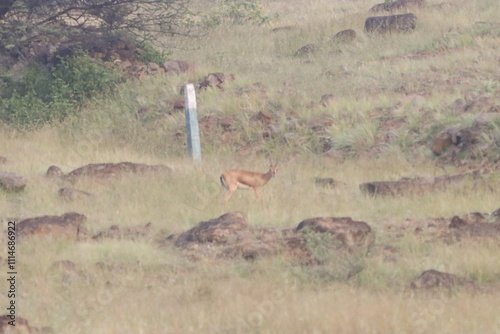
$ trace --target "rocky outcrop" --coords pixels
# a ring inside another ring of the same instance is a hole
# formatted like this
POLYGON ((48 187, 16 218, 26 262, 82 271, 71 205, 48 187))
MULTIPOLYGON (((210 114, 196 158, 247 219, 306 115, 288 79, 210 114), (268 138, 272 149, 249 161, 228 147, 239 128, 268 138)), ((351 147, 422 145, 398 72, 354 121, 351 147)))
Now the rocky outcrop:
POLYGON ((314 239, 317 235, 324 235, 328 237, 323 242, 327 243, 318 247, 325 247, 333 252, 341 250, 364 255, 373 242, 373 237, 370 226, 363 222, 354 221, 347 217, 343 218, 327 217, 311 218, 303 221, 294 229, 287 229, 280 231, 275 229, 250 226, 244 214, 240 212, 229 212, 217 218, 198 224, 189 230, 179 234, 171 235, 161 242, 162 246, 170 244, 185 251, 191 259, 202 260, 222 258, 236 258, 253 259, 266 256, 281 254, 296 262, 303 264, 318 264, 322 262, 317 256, 314 250, 316 246, 314 239))
POLYGON ((87 177, 99 179, 105 179, 131 174, 142 174, 155 172, 162 173, 169 173, 173 170, 169 167, 164 165, 150 165, 138 163, 126 162, 122 162, 118 163, 105 163, 89 164, 74 170, 68 174, 64 174, 58 166, 50 166, 46 173, 46 177, 59 177, 69 181, 74 181, 79 178, 83 177, 87 177))
POLYGON ((481 177, 490 173, 485 170, 476 170, 471 172, 461 174, 438 176, 439 177, 425 176, 406 177, 396 181, 385 181, 364 183, 359 186, 360 190, 370 195, 389 196, 395 196, 421 194, 426 192, 442 190, 462 185, 464 182, 469 181, 481 180, 481 177))
POLYGON ((84 215, 73 212, 69 212, 59 216, 43 216, 25 219, 19 222, 16 226, 17 235, 21 238, 32 236, 50 236, 56 238, 65 238, 75 240, 86 238, 87 232, 83 225, 88 218, 84 215))

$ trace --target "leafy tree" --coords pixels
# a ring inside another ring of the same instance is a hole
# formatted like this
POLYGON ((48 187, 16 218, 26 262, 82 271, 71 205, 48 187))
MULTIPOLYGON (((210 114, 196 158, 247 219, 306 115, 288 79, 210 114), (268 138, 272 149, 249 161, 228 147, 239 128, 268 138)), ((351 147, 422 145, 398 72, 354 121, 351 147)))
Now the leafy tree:
POLYGON ((33 51, 30 47, 33 43, 43 43, 54 48, 62 42, 74 39, 75 36, 107 36, 120 34, 130 36, 139 40, 154 40, 160 35, 187 35, 191 33, 185 24, 185 18, 190 13, 188 8, 189 0, 0 0, 0 53, 12 57, 24 56, 28 58, 33 51))

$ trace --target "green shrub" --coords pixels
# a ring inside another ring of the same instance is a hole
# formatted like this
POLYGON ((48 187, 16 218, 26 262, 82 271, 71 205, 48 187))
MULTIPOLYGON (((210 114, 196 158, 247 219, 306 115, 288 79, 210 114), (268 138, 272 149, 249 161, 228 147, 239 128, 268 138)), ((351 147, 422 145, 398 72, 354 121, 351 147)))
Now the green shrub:
POLYGON ((158 51, 150 42, 146 41, 137 41, 136 43, 138 48, 139 48, 143 51, 138 54, 138 60, 144 63, 155 63, 159 65, 163 64, 165 62, 169 59, 168 54, 162 51, 158 51))
POLYGON ((224 23, 233 24, 241 24, 250 23, 263 24, 270 21, 270 17, 263 14, 264 10, 263 6, 256 0, 217 0, 217 7, 210 12, 206 17, 204 21, 206 25, 211 27, 220 25, 224 23))
POLYGON ((77 54, 60 59, 60 63, 52 68, 47 68, 37 64, 31 65, 20 78, 13 80, 3 79, 5 88, 0 95, 0 119, 20 127, 34 127, 55 121, 60 121, 70 114, 76 113, 80 104, 92 96, 112 90, 119 78, 114 70, 106 67, 82 52, 75 53, 77 54))

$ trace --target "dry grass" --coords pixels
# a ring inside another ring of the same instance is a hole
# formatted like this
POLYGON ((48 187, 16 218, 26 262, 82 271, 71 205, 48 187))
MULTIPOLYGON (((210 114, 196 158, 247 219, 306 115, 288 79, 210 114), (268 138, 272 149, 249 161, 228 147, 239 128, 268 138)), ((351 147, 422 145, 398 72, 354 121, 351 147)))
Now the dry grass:
MULTIPOLYGON (((5 129, 0 132, 0 154, 10 160, 0 170, 16 171, 29 181, 25 192, 17 194, 0 193, 0 217, 24 218, 75 211, 88 216, 87 227, 93 234, 115 224, 122 226, 143 225, 151 221, 156 232, 177 233, 229 211, 244 211, 251 225, 281 228, 295 227, 302 219, 319 216, 346 216, 369 223, 378 237, 376 245, 363 261, 364 270, 349 280, 333 280, 324 275, 339 268, 301 268, 278 256, 254 261, 191 262, 174 249, 158 247, 154 241, 97 241, 27 240, 19 243, 18 263, 19 293, 19 316, 27 318, 34 327, 51 326, 55 333, 436 333, 499 333, 498 312, 500 259, 498 241, 471 240, 448 244, 438 238, 398 230, 409 219, 448 217, 474 212, 491 212, 499 207, 500 180, 496 174, 483 183, 435 193, 394 198, 368 197, 359 192, 359 184, 370 181, 397 180, 404 176, 453 174, 462 171, 454 166, 438 166, 428 148, 430 136, 449 124, 470 124, 476 115, 454 115, 447 106, 468 92, 500 94, 498 55, 500 44, 499 30, 482 28, 474 23, 498 21, 498 1, 455 1, 450 7, 436 8, 436 0, 417 12, 419 27, 413 34, 368 37, 361 32, 371 1, 315 1, 307 3, 298 1, 262 1, 265 10, 273 19, 270 25, 221 26, 196 43, 197 51, 176 51, 174 57, 196 64, 189 74, 154 78, 123 86, 117 96, 95 99, 84 108, 80 117, 31 133, 18 133, 5 129), (178 96, 180 86, 187 81, 195 81, 211 72, 236 73, 236 81, 227 84, 225 91, 209 90, 198 95, 199 114, 238 115, 243 141, 255 141, 257 148, 247 156, 233 153, 241 147, 221 144, 219 132, 205 135, 202 164, 194 164, 184 157, 184 138, 175 139, 174 130, 183 120, 182 114, 139 122, 134 114, 142 107, 160 110, 178 96), (288 131, 285 114, 293 111, 306 120, 326 112, 332 116, 335 124, 326 131, 335 148, 351 148, 352 157, 343 161, 319 156, 309 144, 317 135, 302 127, 297 127, 295 140, 285 145, 280 141, 258 142, 259 132, 245 122, 251 114, 267 109, 279 115, 278 127, 288 131), (67 172, 89 163, 129 161, 170 165, 175 171, 169 176, 127 177, 111 181, 79 180, 74 186, 96 196, 68 203, 58 198, 57 189, 68 184, 43 178, 48 166, 55 164, 67 172), (260 201, 254 201, 252 192, 238 190, 227 204, 222 201, 223 190, 218 179, 224 169, 239 168, 265 172, 266 154, 283 161, 277 176, 263 189, 260 201), (418 294, 407 289, 410 281, 426 269, 435 269, 463 276, 485 286, 485 290, 462 290, 418 294), (397 140, 383 147, 377 159, 366 152, 376 146, 380 128, 374 109, 397 106, 392 116, 405 118, 404 126, 394 131, 397 140), (328 41, 337 31, 353 27, 360 37, 353 45, 337 46, 328 41), (267 87, 267 100, 256 94, 238 95, 239 88, 259 81, 267 87), (295 50, 308 43, 316 43, 320 50, 309 58, 292 57, 295 50), (340 185, 330 190, 314 184, 315 177, 333 177, 340 185), (335 103, 326 107, 308 107, 329 92, 338 97, 335 103), (76 270, 52 268, 53 262, 65 259, 76 263, 76 270), (272 28, 292 25, 293 29, 270 33, 272 28), (398 250, 388 256, 383 249, 387 244, 398 250), (411 57, 419 51, 428 52, 423 57, 411 57)), ((0 305, 6 305, 6 294, 0 294, 0 305)))

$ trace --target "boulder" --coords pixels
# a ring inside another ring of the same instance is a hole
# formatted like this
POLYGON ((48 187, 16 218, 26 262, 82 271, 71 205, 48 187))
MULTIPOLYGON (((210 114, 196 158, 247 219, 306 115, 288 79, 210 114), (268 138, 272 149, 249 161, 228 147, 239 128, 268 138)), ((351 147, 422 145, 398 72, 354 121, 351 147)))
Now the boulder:
POLYGON ((22 176, 16 173, 8 172, 0 172, 0 188, 4 189, 5 191, 12 192, 16 192, 23 191, 25 187, 27 182, 26 181, 22 176))
POLYGON ((365 31, 368 33, 384 33, 403 32, 407 32, 415 29, 416 27, 417 18, 412 12, 407 14, 394 15, 371 17, 367 18, 365 22, 365 31))
POLYGON ((187 244, 192 243, 208 243, 220 245, 228 244, 237 242, 248 237, 250 233, 246 217, 242 212, 229 212, 215 219, 200 223, 186 232, 182 233, 176 238, 175 245, 178 247, 186 247, 187 244))
POLYGON ((19 222, 16 226, 16 232, 19 237, 36 236, 45 236, 49 235, 55 238, 64 238, 76 240, 84 238, 87 234, 86 230, 83 225, 86 221, 87 217, 81 214, 73 212, 69 212, 59 216, 43 216, 25 219, 19 222))

